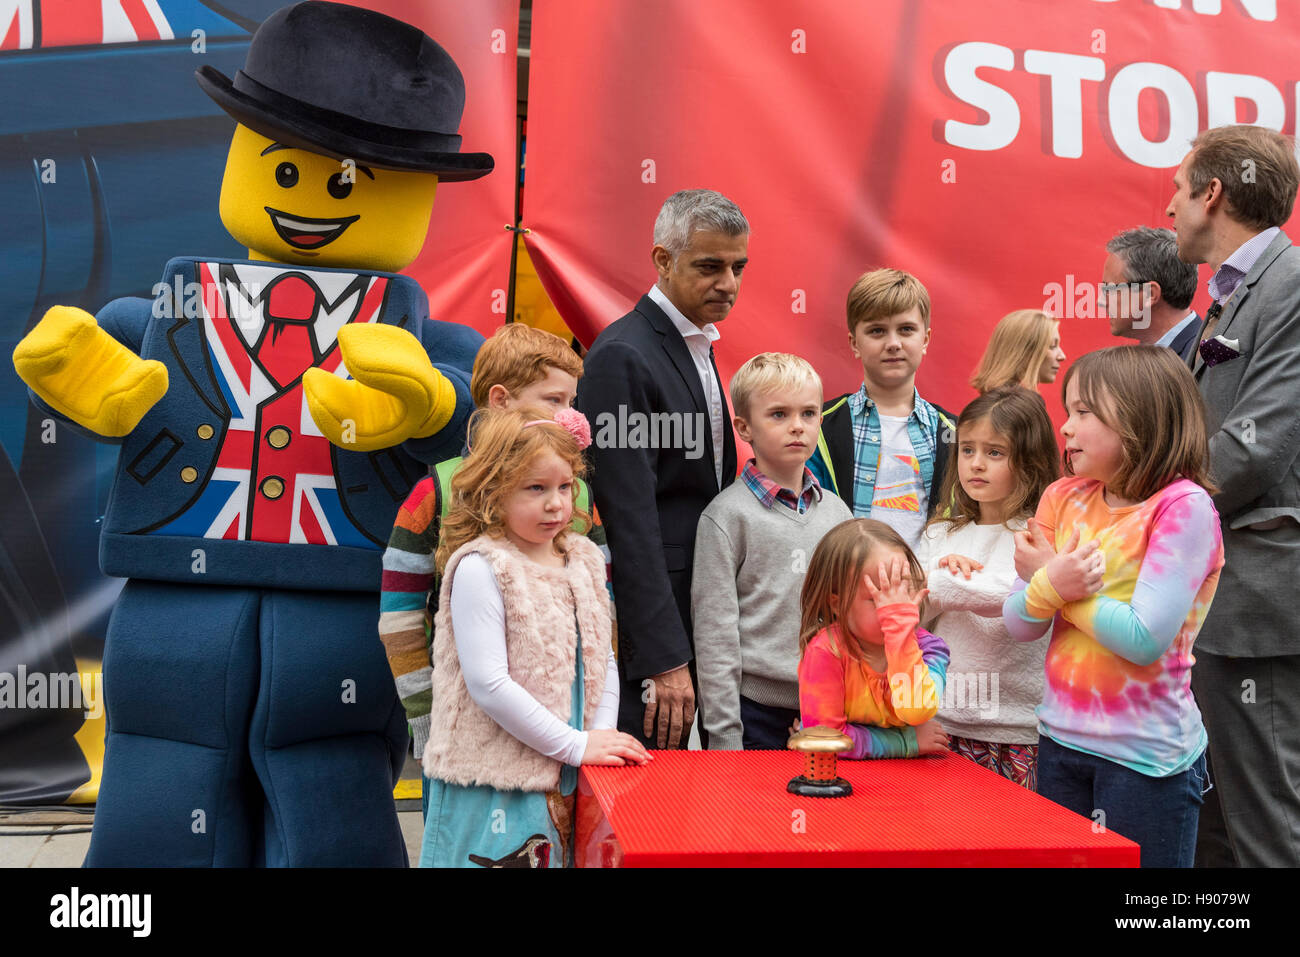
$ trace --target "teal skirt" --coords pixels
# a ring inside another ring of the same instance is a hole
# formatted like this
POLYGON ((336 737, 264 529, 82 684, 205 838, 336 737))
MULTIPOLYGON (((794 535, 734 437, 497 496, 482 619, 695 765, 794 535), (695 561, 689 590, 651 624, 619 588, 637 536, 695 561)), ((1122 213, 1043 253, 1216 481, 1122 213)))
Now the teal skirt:
MULTIPOLYGON (((424 778, 426 817, 419 867, 572 867, 574 806, 578 769, 563 764, 558 789, 550 792, 502 790, 484 786, 461 786, 433 778, 424 778)), ((582 731, 584 703, 582 650, 579 635, 575 676, 572 684, 570 726, 582 731)))

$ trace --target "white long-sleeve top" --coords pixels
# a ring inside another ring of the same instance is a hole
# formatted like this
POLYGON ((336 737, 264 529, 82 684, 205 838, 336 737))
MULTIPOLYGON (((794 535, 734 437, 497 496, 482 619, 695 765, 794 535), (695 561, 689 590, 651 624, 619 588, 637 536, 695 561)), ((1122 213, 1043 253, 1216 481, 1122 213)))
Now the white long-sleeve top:
POLYGON ((954 531, 948 522, 937 522, 924 530, 917 554, 928 576, 929 601, 925 626, 949 645, 951 653, 946 687, 937 720, 949 734, 994 743, 1035 744, 1039 736, 1035 710, 1043 698, 1046 642, 1023 643, 1012 638, 1003 622, 1002 606, 1017 580, 1014 563, 1014 533, 1027 525, 1023 519, 1004 525, 980 525, 972 523, 954 531), (954 553, 982 563, 983 570, 973 573, 970 580, 937 565, 940 559, 954 553))
MULTIPOLYGON (((588 732, 575 729, 551 712, 509 676, 506 646, 504 600, 490 565, 479 553, 470 553, 461 559, 451 586, 450 607, 457 654, 469 694, 476 704, 505 730, 532 749, 571 766, 580 766, 587 744, 588 732)), ((610 729, 616 726, 619 698, 619 684, 616 663, 612 648, 608 656, 605 687, 591 729, 610 729)))

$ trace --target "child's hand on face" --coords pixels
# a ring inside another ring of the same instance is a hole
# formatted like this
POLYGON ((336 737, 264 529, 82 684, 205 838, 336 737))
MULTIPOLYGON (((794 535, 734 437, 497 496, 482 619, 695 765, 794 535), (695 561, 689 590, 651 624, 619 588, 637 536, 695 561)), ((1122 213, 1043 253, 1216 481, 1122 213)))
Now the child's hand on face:
POLYGON ((1057 555, 1053 545, 1042 532, 1035 520, 1031 518, 1026 530, 1014 533, 1015 549, 1014 561, 1017 574, 1022 580, 1028 582, 1036 571, 1050 562, 1057 555))
POLYGON ((1076 528, 1063 550, 1046 565, 1049 581, 1063 600, 1068 602, 1082 599, 1098 592, 1102 588, 1105 568, 1105 561, 1095 539, 1079 546, 1080 531, 1076 528))
POLYGON ((973 572, 983 571, 984 566, 975 560, 954 553, 941 558, 938 563, 938 567, 947 569, 955 576, 961 573, 969 581, 973 572))
POLYGON ((877 574, 880 587, 876 586, 867 572, 863 572, 863 587, 877 608, 891 604, 911 604, 919 607, 928 594, 928 589, 924 588, 913 594, 911 581, 903 579, 903 573, 906 563, 901 556, 895 555, 887 565, 883 562, 878 564, 877 574))
POLYGON ((626 764, 643 764, 651 760, 651 756, 644 746, 635 738, 625 733, 612 729, 595 729, 587 732, 588 738, 581 764, 622 766, 626 764))
POLYGON ((940 754, 948 751, 948 737, 936 719, 932 719, 916 727, 915 731, 919 755, 940 754))

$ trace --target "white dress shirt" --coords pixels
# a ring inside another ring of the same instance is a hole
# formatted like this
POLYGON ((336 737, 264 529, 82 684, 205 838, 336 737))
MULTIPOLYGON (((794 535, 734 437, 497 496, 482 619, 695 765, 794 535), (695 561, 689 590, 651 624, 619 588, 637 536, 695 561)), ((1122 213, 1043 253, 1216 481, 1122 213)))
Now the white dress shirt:
POLYGON ((710 417, 715 474, 720 489, 722 485, 723 439, 723 429, 728 427, 724 417, 720 382, 714 372, 711 361, 712 344, 721 337, 714 323, 707 323, 702 329, 686 318, 656 285, 651 287, 648 295, 666 314, 683 337, 699 375, 710 417))

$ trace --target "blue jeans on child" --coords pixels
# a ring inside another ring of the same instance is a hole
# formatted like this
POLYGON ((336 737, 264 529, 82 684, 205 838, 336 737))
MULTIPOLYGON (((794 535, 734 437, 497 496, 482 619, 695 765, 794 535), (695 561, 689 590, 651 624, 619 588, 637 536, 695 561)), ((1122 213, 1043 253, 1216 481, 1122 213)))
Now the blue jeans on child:
POLYGON ((1163 778, 1145 775, 1117 763, 1061 745, 1044 735, 1040 735, 1037 768, 1037 793, 1141 845, 1141 867, 1191 867, 1194 861, 1199 813, 1207 783, 1205 754, 1200 755, 1186 771, 1163 778))

